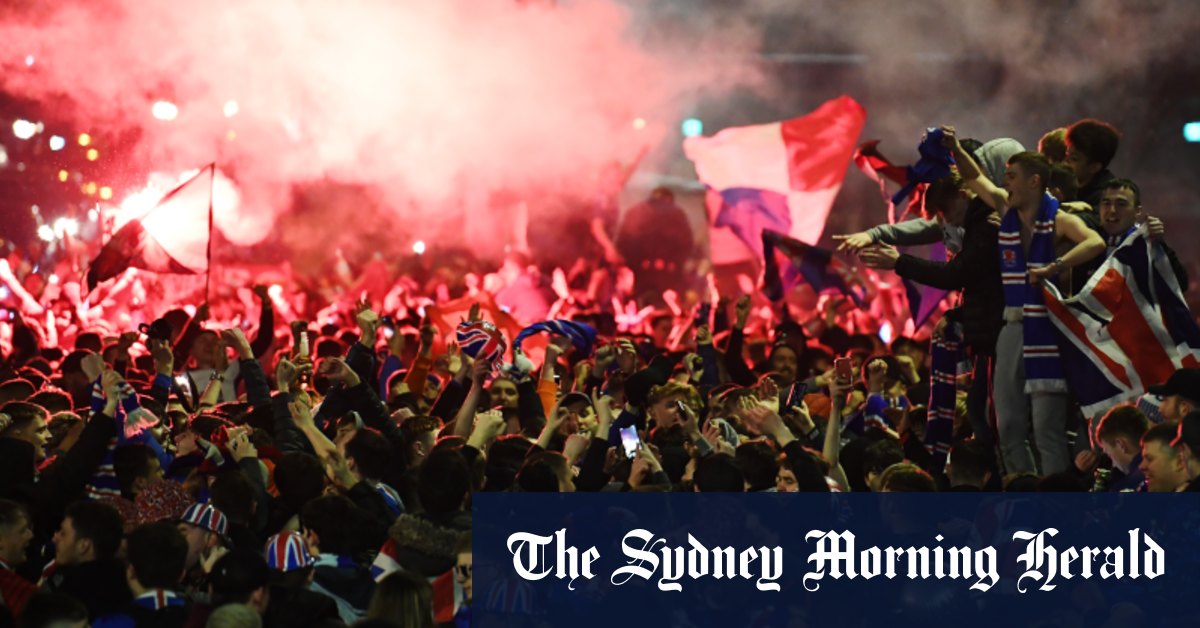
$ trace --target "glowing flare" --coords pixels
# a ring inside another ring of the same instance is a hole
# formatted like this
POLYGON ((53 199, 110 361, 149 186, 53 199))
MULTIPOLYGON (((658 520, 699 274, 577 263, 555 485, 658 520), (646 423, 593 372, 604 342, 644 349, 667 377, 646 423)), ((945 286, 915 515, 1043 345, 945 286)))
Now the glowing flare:
POLYGON ((635 130, 641 130, 645 128, 647 123, 644 118, 639 117, 639 118, 634 119, 632 125, 635 130))
POLYGON ((154 117, 159 120, 168 121, 174 120, 178 115, 178 107, 172 102, 164 100, 159 100, 152 105, 151 112, 154 117))
POLYGON ((13 133, 18 139, 27 140, 33 137, 38 131, 38 125, 30 121, 22 119, 19 119, 13 122, 12 127, 13 133))
POLYGON ((60 170, 57 175, 60 182, 66 182, 69 177, 69 172, 66 170, 60 170))
POLYGON ((49 225, 43 224, 38 227, 37 232, 38 237, 44 241, 49 242, 53 242, 55 239, 55 234, 53 228, 49 225))
POLYGON ((92 148, 87 151, 86 156, 89 161, 96 161, 99 157, 99 152, 96 148, 92 148))
POLYGON ((102 200, 109 200, 112 198, 113 194, 112 188, 108 186, 102 186, 99 191, 99 195, 102 200))
POLYGON ((418 241, 413 244, 412 249, 415 254, 419 255, 423 255, 426 250, 426 244, 422 241, 418 241))
POLYGON ((85 147, 89 145, 92 140, 91 136, 87 133, 81 133, 78 138, 78 144, 85 147))
POLYGON ((224 116, 227 118, 230 118, 236 115, 239 111, 239 106, 237 102, 233 100, 229 100, 224 104, 223 109, 224 116))
POLYGON ((58 151, 63 149, 66 144, 66 140, 61 136, 55 135, 50 137, 49 142, 49 148, 53 151, 58 151))

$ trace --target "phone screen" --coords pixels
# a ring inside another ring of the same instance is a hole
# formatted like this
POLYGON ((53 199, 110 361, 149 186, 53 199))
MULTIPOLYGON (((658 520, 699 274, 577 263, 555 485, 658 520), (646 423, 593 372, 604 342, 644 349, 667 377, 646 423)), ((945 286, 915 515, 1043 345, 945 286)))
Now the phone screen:
POLYGON ((619 431, 624 451, 627 458, 631 459, 635 457, 640 444, 640 440, 635 426, 620 428, 619 431))
POLYGON ((852 363, 850 358, 837 358, 835 361, 835 372, 837 377, 841 382, 846 383, 851 382, 853 375, 852 371, 853 369, 852 363))
POLYGON ((804 397, 807 393, 807 383, 798 381, 793 383, 789 388, 784 403, 784 408, 798 407, 804 401, 804 397))

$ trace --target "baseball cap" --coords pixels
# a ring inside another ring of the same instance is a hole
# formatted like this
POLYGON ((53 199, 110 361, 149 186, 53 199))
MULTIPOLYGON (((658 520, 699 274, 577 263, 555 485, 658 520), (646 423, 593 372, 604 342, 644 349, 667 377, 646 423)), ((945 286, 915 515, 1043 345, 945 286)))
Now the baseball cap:
POLYGON ((1200 411, 1193 411, 1183 417, 1180 423, 1177 437, 1171 443, 1171 447, 1178 447, 1182 444, 1186 444, 1193 453, 1200 454, 1200 411))
POLYGON ((273 570, 285 573, 304 568, 314 564, 315 560, 309 553, 305 539, 298 533, 290 531, 285 531, 268 538, 265 548, 265 557, 268 567, 273 570))
POLYGON ((193 525, 217 534, 223 536, 227 534, 227 519, 221 511, 209 504, 195 503, 188 507, 179 521, 193 525))
POLYGON ((592 403, 591 399, 586 394, 579 392, 571 392, 564 396, 560 405, 565 408, 571 405, 579 403, 583 403, 590 406, 592 403))
POLYGON ((1200 369, 1194 368, 1184 368, 1175 371, 1165 384, 1149 387, 1148 393, 1164 397, 1175 395, 1190 399, 1200 399, 1200 369))

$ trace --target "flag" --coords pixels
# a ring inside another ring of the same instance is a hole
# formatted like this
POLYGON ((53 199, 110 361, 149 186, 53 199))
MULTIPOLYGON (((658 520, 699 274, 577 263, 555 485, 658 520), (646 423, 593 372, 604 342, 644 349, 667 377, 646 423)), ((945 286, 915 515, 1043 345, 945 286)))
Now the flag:
POLYGON ((476 304, 480 304, 481 314, 485 319, 491 319, 497 329, 508 338, 514 337, 521 331, 521 325, 508 313, 498 306, 489 294, 481 293, 475 296, 468 295, 436 305, 427 306, 425 313, 429 320, 439 331, 439 335, 444 337, 457 330, 459 324, 467 319, 471 307, 476 304))
POLYGON ((711 190, 716 218, 714 225, 727 227, 752 250, 761 254, 761 233, 766 228, 811 244, 820 240, 830 209, 843 181, 847 165, 866 117, 865 109, 850 97, 842 96, 826 102, 810 114, 776 123, 725 129, 713 136, 688 138, 684 143, 685 154, 693 162, 699 179, 711 190))
POLYGON ((764 253, 764 292, 773 302, 782 299, 785 293, 801 283, 806 283, 818 294, 826 292, 836 292, 848 297, 861 307, 866 303, 866 296, 861 287, 850 287, 851 272, 847 265, 829 250, 807 244, 774 231, 767 230, 762 233, 761 243, 764 253))
POLYGON ((481 359, 489 361, 494 361, 502 358, 507 349, 505 339, 499 330, 491 323, 487 321, 461 322, 456 330, 456 338, 459 346, 463 353, 474 359, 481 359))
POLYGON ((1080 403, 1086 416, 1093 416, 1116 404, 1136 400, 1148 387, 1166 381, 1176 369, 1200 367, 1200 330, 1188 308, 1165 251, 1150 241, 1146 227, 1142 225, 1128 236, 1096 271, 1077 296, 1063 300, 1055 286, 1044 284, 1046 311, 1060 335, 1059 348, 1070 389, 1080 403))
POLYGON ((860 145, 854 150, 853 161, 858 169, 878 184, 887 207, 889 224, 894 224, 897 220, 895 209, 906 197, 913 196, 903 212, 905 216, 924 205, 924 192, 927 185, 949 175, 954 162, 952 152, 940 145, 944 135, 940 128, 928 128, 917 147, 920 157, 917 163, 910 166, 896 166, 878 150, 879 140, 871 140, 860 145), (886 196, 886 179, 898 184, 902 187, 891 197, 886 196))
POLYGON ((514 350, 520 351, 523 341, 530 336, 543 331, 548 333, 567 337, 578 352, 581 358, 590 357, 596 338, 596 331, 589 324, 560 319, 538 322, 522 330, 513 341, 514 350))
POLYGON ((102 282, 120 274, 129 268, 139 268, 158 273, 183 274, 207 273, 209 266, 212 219, 212 192, 215 175, 215 164, 210 164, 166 195, 146 214, 125 224, 112 237, 88 267, 87 282, 89 292, 102 282))
MULTIPOLYGON (((852 157, 852 161, 862 173, 878 184, 881 195, 888 208, 888 224, 894 224, 897 219, 895 213, 895 204, 890 196, 886 193, 887 181, 889 180, 901 186, 908 184, 907 171, 905 167, 895 165, 879 151, 878 146, 881 140, 870 140, 858 146, 852 157)), ((910 211, 906 208, 905 215, 910 211)))
MULTIPOLYGON (((912 320, 914 325, 914 329, 920 329, 929 319, 949 293, 949 291, 929 286, 904 278, 903 282, 912 320)), ((933 261, 945 262, 947 258, 947 251, 945 245, 941 243, 936 243, 927 247, 929 255, 923 256, 933 261)), ((904 252, 911 254, 913 246, 904 252)))

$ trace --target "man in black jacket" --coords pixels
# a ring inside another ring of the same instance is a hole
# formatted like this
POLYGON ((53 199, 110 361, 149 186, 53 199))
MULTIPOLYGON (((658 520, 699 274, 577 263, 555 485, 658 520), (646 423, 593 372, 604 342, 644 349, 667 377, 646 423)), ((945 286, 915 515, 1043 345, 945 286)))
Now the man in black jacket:
POLYGON ((992 211, 982 200, 962 190, 956 174, 930 185, 925 207, 938 215, 939 220, 965 227, 961 251, 947 262, 931 261, 900 253, 894 248, 886 245, 876 245, 863 250, 860 255, 865 265, 880 269, 893 269, 900 276, 922 284, 946 290, 962 290, 961 305, 954 318, 963 325, 964 342, 974 361, 974 376, 981 384, 972 388, 968 405, 971 410, 971 424, 977 438, 987 444, 993 443, 986 413, 986 397, 997 340, 1003 321, 1004 299, 999 267, 998 228, 987 220, 992 211))
POLYGON ((54 566, 48 569, 44 579, 44 588, 69 594, 84 602, 92 621, 119 613, 130 603, 132 596, 126 582, 126 569, 117 557, 123 535, 123 524, 119 514, 114 507, 105 503, 92 501, 76 501, 68 506, 60 528, 54 538, 56 552, 54 566))

